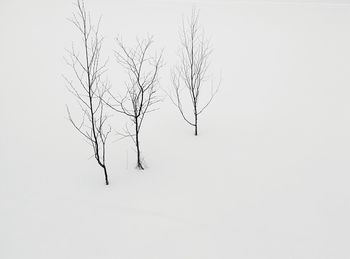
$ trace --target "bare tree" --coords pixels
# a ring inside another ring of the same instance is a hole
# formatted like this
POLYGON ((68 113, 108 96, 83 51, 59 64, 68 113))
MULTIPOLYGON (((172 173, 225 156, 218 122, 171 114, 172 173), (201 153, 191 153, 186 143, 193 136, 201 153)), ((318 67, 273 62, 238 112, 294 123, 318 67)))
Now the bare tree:
POLYGON ((105 125, 108 118, 105 109, 105 105, 102 100, 108 89, 108 83, 101 78, 106 70, 107 61, 101 62, 100 57, 103 39, 100 35, 99 31, 100 19, 96 25, 92 25, 90 15, 86 10, 83 1, 78 0, 76 5, 77 9, 70 21, 78 29, 82 42, 82 52, 77 51, 73 44, 71 49, 67 50, 68 54, 67 63, 72 70, 74 75, 72 80, 65 77, 68 84, 68 89, 76 98, 82 113, 80 121, 72 118, 69 108, 67 107, 68 116, 70 121, 74 127, 85 139, 93 147, 94 156, 99 166, 103 168, 106 186, 109 182, 106 165, 106 141, 108 136, 111 131, 111 127, 105 125))
POLYGON ((126 90, 125 94, 117 97, 109 91, 110 97, 105 103, 115 111, 125 115, 131 120, 133 127, 131 131, 126 124, 125 131, 122 133, 118 133, 125 137, 131 137, 136 147, 137 159, 137 168, 143 171, 144 165, 141 157, 140 144, 140 131, 144 121, 145 115, 155 110, 154 105, 162 99, 157 95, 159 79, 158 81, 159 70, 162 65, 162 54, 148 54, 153 41, 153 37, 149 37, 143 40, 137 40, 136 46, 130 48, 125 45, 121 39, 116 38, 118 48, 115 52, 115 56, 118 63, 127 71, 129 81, 125 82, 126 90))
POLYGON ((198 117, 209 105, 218 91, 219 85, 214 90, 212 82, 211 84, 211 90, 209 99, 205 102, 201 101, 204 84, 208 81, 207 72, 209 64, 209 58, 212 51, 209 40, 205 38, 204 32, 199 25, 199 14, 194 7, 193 9, 191 18, 186 21, 183 20, 180 36, 181 45, 179 54, 180 64, 173 69, 172 74, 173 93, 168 94, 173 103, 178 109, 184 120, 190 125, 194 127, 195 136, 198 134, 198 117), (192 116, 183 108, 183 89, 185 89, 189 96, 192 108, 192 116))

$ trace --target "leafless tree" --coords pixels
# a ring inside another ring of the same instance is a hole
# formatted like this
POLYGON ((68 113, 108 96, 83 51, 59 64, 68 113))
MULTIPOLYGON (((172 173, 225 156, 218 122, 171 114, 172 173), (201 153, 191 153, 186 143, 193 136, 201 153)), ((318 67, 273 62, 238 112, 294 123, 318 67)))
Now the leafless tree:
POLYGON ((172 79, 173 91, 168 94, 170 98, 179 111, 185 121, 194 128, 195 135, 198 135, 198 118, 211 102, 218 91, 219 85, 214 89, 212 82, 209 100, 203 102, 201 98, 203 91, 208 80, 207 74, 209 63, 209 58, 212 52, 209 40, 205 36, 203 31, 199 25, 199 12, 193 7, 191 19, 183 20, 182 27, 180 31, 180 39, 181 43, 179 55, 180 64, 173 69, 172 73, 172 79), (192 108, 192 112, 186 112, 183 106, 184 98, 182 93, 184 88, 188 97, 189 95, 192 108))
POLYGON ((137 40, 136 46, 132 47, 127 47, 121 39, 117 38, 116 41, 119 49, 115 51, 115 56, 117 61, 126 71, 128 75, 128 79, 125 83, 126 90, 124 95, 115 96, 109 90, 110 98, 105 103, 115 111, 125 115, 131 120, 133 127, 131 131, 126 124, 124 132, 120 133, 123 137, 131 137, 136 147, 137 159, 137 168, 143 171, 144 165, 141 157, 140 144, 140 131, 144 121, 145 115, 155 110, 154 105, 162 99, 157 95, 159 80, 159 70, 162 65, 162 54, 150 54, 150 49, 153 42, 153 37, 149 37, 142 40, 137 40))
POLYGON ((102 78, 106 68, 107 60, 102 62, 100 57, 103 39, 100 35, 99 31, 100 19, 96 25, 92 25, 90 14, 87 12, 83 1, 78 0, 76 4, 77 11, 73 15, 70 21, 76 28, 80 34, 82 46, 79 52, 72 43, 72 49, 67 50, 69 56, 65 59, 68 66, 73 70, 73 79, 69 79, 65 77, 68 89, 76 98, 82 113, 80 121, 72 118, 71 113, 67 106, 67 110, 70 122, 74 127, 85 139, 93 147, 94 156, 99 166, 103 168, 105 179, 105 184, 108 185, 109 183, 106 165, 106 141, 111 130, 110 126, 105 125, 109 116, 106 113, 105 105, 102 100, 108 89, 108 83, 102 78))

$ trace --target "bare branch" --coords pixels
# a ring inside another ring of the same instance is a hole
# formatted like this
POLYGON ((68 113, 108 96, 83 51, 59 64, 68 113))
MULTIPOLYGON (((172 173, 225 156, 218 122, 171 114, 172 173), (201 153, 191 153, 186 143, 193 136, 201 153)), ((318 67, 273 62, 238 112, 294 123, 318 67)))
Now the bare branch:
POLYGON ((105 111, 105 102, 102 101, 106 92, 108 91, 107 84, 102 78, 102 76, 106 70, 107 60, 101 63, 100 60, 103 38, 100 36, 99 29, 101 18, 99 20, 96 27, 92 25, 90 14, 86 10, 83 0, 78 0, 76 4, 77 11, 69 21, 77 28, 82 40, 82 56, 77 52, 73 44, 71 50, 66 50, 70 59, 65 59, 68 66, 71 67, 75 79, 70 79, 64 77, 68 85, 67 88, 76 98, 83 114, 81 122, 77 123, 72 117, 68 106, 67 111, 70 121, 73 126, 88 142, 93 148, 94 156, 97 162, 104 170, 105 180, 106 185, 109 184, 106 166, 106 142, 111 130, 111 126, 105 126, 106 122, 109 117, 105 111))
POLYGON ((218 86, 215 91, 211 91, 209 99, 202 106, 200 102, 203 90, 202 89, 205 84, 209 65, 209 58, 212 52, 209 41, 205 38, 204 34, 199 26, 199 12, 193 7, 191 17, 185 21, 184 19, 179 33, 180 37, 179 65, 174 68, 172 72, 172 82, 174 95, 168 94, 172 102, 178 109, 182 117, 187 123, 195 128, 195 135, 198 135, 198 116, 210 105, 219 88, 218 86), (183 99, 182 90, 186 88, 188 95, 187 95, 192 105, 192 109, 193 119, 189 119, 183 108, 183 99))
POLYGON ((131 131, 127 126, 124 130, 124 133, 117 133, 123 137, 131 137, 136 147, 137 153, 137 168, 144 169, 140 155, 140 145, 139 134, 146 114, 156 110, 158 108, 150 108, 161 101, 161 98, 157 95, 159 79, 158 81, 159 71, 162 66, 162 53, 159 55, 153 54, 155 55, 148 54, 153 43, 153 37, 150 36, 142 40, 137 39, 137 44, 132 47, 127 47, 120 37, 115 40, 119 49, 115 51, 115 57, 118 63, 124 68, 128 75, 129 81, 125 84, 126 88, 126 93, 122 96, 115 96, 109 91, 107 91, 109 98, 102 101, 110 108, 119 113, 126 115, 131 121, 134 129, 131 131))

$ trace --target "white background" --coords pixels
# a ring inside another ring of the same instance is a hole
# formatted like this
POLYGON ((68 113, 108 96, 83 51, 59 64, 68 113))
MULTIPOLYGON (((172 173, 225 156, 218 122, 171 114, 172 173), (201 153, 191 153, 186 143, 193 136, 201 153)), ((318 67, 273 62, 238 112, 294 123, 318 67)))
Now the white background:
MULTIPOLYGON (((221 89, 215 100, 199 120, 199 136, 195 137, 168 99, 159 105, 160 110, 146 117, 141 139, 141 146, 148 168, 143 172, 135 171, 135 154, 130 140, 115 141, 118 137, 113 135, 108 150, 108 164, 111 186, 104 186, 102 171, 91 157, 91 149, 74 130, 67 119, 65 104, 74 107, 75 102, 66 89, 62 74, 71 75, 62 57, 72 41, 78 42, 78 33, 67 20, 75 9, 71 1, 4 1, 0 2, 0 126, 0 258, 8 259, 101 258, 144 259, 265 258, 269 259, 292 258, 304 259, 350 258, 350 202, 349 175, 350 135, 350 1, 205 1, 197 3, 200 13, 200 21, 213 45, 211 72, 216 80, 222 72, 221 89)), ((105 56, 110 56, 108 77, 116 91, 123 90, 123 72, 113 57, 114 37, 120 35, 131 44, 137 36, 154 35, 157 49, 163 48, 166 65, 161 72, 161 88, 171 88, 170 69, 175 63, 181 17, 191 14, 192 3, 182 1, 91 1, 85 3, 95 19, 103 13, 101 31, 105 37, 105 56)), ((117 131, 124 126, 126 119, 115 115, 113 125, 117 131)))

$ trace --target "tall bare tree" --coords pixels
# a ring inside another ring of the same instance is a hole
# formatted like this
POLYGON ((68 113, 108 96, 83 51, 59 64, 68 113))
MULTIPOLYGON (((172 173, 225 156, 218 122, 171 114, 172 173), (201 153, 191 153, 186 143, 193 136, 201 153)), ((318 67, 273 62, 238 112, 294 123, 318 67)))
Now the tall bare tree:
POLYGON ((102 62, 100 57, 103 39, 100 35, 99 31, 100 19, 96 25, 92 25, 90 14, 87 12, 83 1, 78 0, 76 4, 77 11, 73 13, 73 17, 69 20, 75 26, 79 33, 81 38, 81 45, 79 52, 72 43, 71 49, 67 50, 68 54, 68 58, 66 58, 66 62, 72 70, 74 75, 72 79, 65 78, 68 85, 67 88, 76 98, 81 110, 81 119, 77 120, 72 117, 69 108, 67 107, 68 116, 71 123, 74 127, 85 139, 93 147, 94 156, 98 164, 104 170, 105 184, 108 185, 109 183, 106 165, 106 141, 111 130, 110 126, 105 125, 109 116, 106 113, 105 105, 102 100, 108 89, 108 83, 102 78, 106 68, 107 60, 102 62))
POLYGON ((141 157, 140 144, 140 131, 144 121, 145 115, 155 110, 153 106, 162 99, 157 95, 159 79, 159 70, 162 65, 162 54, 151 54, 149 53, 153 40, 152 36, 142 40, 137 40, 136 46, 130 47, 126 46, 121 39, 117 38, 118 50, 115 51, 115 56, 117 61, 126 71, 128 75, 128 80, 125 84, 126 88, 125 94, 117 97, 109 91, 110 97, 105 103, 115 111, 125 115, 130 119, 133 125, 133 129, 131 131, 126 125, 124 133, 119 133, 125 137, 131 137, 136 146, 137 160, 137 168, 143 171, 144 165, 141 157))
POLYGON ((193 126, 195 135, 198 135, 198 118, 207 107, 211 103, 219 88, 219 84, 214 90, 213 83, 211 83, 211 90, 210 95, 207 101, 202 101, 201 98, 208 79, 207 74, 209 63, 209 58, 212 52, 209 41, 205 36, 203 31, 199 25, 199 12, 193 7, 191 18, 182 22, 182 27, 180 31, 180 41, 181 43, 179 55, 180 64, 175 67, 172 72, 172 79, 173 91, 169 95, 170 98, 179 111, 183 118, 189 125, 193 126), (183 106, 184 98, 182 93, 184 88, 190 100, 192 108, 192 112, 186 112, 183 106))

